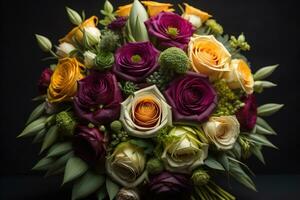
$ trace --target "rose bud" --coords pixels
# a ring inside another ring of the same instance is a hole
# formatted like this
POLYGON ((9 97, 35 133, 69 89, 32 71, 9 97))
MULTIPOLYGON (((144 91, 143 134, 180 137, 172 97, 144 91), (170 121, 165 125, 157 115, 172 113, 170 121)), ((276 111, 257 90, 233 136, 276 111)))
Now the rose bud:
POLYGON ((117 17, 117 19, 113 21, 108 25, 108 29, 109 29, 113 31, 121 31, 122 29, 125 25, 127 21, 127 17, 117 17))
POLYGON ((198 186, 202 186, 207 184, 210 179, 210 178, 209 174, 205 171, 200 169, 194 171, 192 176, 191 179, 194 185, 198 186))
POLYGON ((40 94, 46 94, 47 92, 47 90, 50 84, 52 73, 53 75, 53 71, 49 68, 45 68, 47 69, 44 69, 39 79, 38 84, 38 89, 40 94))
POLYGON ((122 188, 118 193, 116 197, 116 200, 140 200, 140 198, 138 192, 137 193, 136 189, 134 189, 122 188))
POLYGON ((243 131, 251 131, 254 127, 256 123, 257 117, 257 107, 255 95, 249 95, 247 96, 242 98, 242 102, 243 101, 245 105, 236 113, 237 118, 243 131))
POLYGON ((60 57, 62 58, 67 57, 68 57, 70 53, 74 50, 75 50, 75 48, 72 44, 65 42, 64 42, 60 44, 59 45, 57 48, 56 54, 60 57))

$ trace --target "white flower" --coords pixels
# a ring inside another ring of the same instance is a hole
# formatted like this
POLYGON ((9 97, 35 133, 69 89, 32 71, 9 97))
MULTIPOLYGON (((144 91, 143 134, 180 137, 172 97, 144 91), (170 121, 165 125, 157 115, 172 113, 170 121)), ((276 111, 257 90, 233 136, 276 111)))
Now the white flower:
POLYGON ((161 157, 164 163, 167 170, 177 172, 185 173, 189 173, 196 168, 203 164, 204 160, 207 158, 208 152, 208 146, 206 137, 197 129, 185 126, 176 126, 168 133, 167 138, 164 142, 164 151, 161 157))
POLYGON ((239 135, 240 131, 240 125, 236 117, 234 116, 222 116, 220 117, 211 117, 208 122, 207 122, 203 124, 203 128, 204 132, 211 142, 215 144, 218 149, 223 150, 227 150, 231 149, 234 145, 239 135))
POLYGON ((61 57, 64 58, 64 57, 68 57, 71 51, 72 52, 74 49, 75 51, 75 47, 71 44, 66 42, 64 42, 60 44, 57 48, 56 54, 61 57))
POLYGON ((135 92, 134 95, 129 96, 121 105, 121 111, 120 120, 128 134, 133 136, 143 138, 147 138, 154 137, 160 129, 166 126, 172 124, 172 116, 171 107, 167 104, 165 99, 155 85, 151 86, 135 92))
POLYGON ((196 28, 197 28, 201 27, 202 23, 202 21, 200 17, 195 15, 189 14, 183 14, 182 17, 187 20, 196 28))
POLYGON ((101 38, 99 37, 101 37, 101 33, 99 29, 95 27, 85 27, 84 30, 84 40, 87 45, 91 47, 91 46, 98 45, 96 44, 100 43, 101 38))
POLYGON ((90 69, 91 68, 95 65, 95 60, 94 62, 96 55, 95 53, 94 55, 94 53, 90 51, 86 51, 86 53, 85 51, 83 55, 84 57, 84 63, 86 67, 90 69))

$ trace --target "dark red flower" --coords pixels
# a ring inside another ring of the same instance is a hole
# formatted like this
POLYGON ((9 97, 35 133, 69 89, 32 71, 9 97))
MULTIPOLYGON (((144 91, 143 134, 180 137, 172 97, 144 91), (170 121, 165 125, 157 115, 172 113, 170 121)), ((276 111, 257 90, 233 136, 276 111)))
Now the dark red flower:
POLYGON ((38 84, 38 89, 40 94, 46 94, 51 80, 51 75, 52 77, 53 71, 49 68, 45 68, 47 69, 44 69, 39 79, 38 84))
POLYGON ((251 94, 253 95, 249 95, 242 98, 242 102, 243 101, 245 105, 236 113, 237 118, 240 124, 241 130, 245 131, 249 131, 253 129, 256 123, 257 117, 257 107, 255 95, 251 94))

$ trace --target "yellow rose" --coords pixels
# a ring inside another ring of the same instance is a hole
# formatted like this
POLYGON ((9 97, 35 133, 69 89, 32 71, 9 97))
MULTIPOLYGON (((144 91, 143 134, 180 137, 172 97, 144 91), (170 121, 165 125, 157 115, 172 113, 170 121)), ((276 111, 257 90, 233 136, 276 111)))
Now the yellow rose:
POLYGON ((123 6, 119 6, 117 11, 116 12, 117 16, 122 17, 128 17, 130 13, 132 6, 132 4, 130 4, 123 6))
POLYGON ((192 63, 193 70, 201 74, 204 74, 208 76, 213 80, 220 78, 225 71, 230 71, 229 64, 231 57, 230 53, 227 50, 223 45, 223 44, 216 40, 213 35, 206 36, 194 35, 191 39, 189 44, 188 51, 189 57, 192 63))
POLYGON ((95 16, 93 16, 83 22, 78 26, 74 28, 63 38, 58 41, 61 43, 65 42, 73 44, 74 43, 74 39, 79 42, 82 42, 83 38, 83 32, 84 28, 91 27, 96 27, 98 23, 98 18, 95 16))
POLYGON ((75 59, 77 58, 64 58, 60 60, 59 61, 51 78, 51 81, 48 89, 47 98, 50 103, 57 103, 70 100, 76 93, 77 91, 77 81, 85 77, 81 74, 81 70, 84 66, 75 59))
POLYGON ((254 81, 253 76, 251 72, 251 70, 247 63, 244 60, 240 59, 235 59, 231 61, 230 66, 231 71, 225 73, 224 75, 224 79, 227 81, 228 85, 231 89, 235 89, 240 88, 244 90, 247 94, 251 94, 253 93, 254 81))
POLYGON ((147 11, 150 17, 155 16, 161 12, 163 11, 168 12, 173 12, 174 10, 173 8, 169 8, 173 6, 173 4, 165 3, 161 3, 153 1, 142 1, 143 4, 147 7, 147 11))
POLYGON ((189 5, 190 4, 184 3, 185 7, 185 11, 182 16, 189 21, 196 27, 198 28, 199 27, 208 19, 212 16, 206 12, 203 11, 194 7, 189 5))

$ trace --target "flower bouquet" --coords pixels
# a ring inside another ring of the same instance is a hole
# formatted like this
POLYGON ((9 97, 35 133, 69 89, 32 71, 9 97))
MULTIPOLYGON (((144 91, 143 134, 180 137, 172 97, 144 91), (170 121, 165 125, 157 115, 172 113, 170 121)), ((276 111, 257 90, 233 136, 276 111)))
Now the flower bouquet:
POLYGON ((48 176, 63 173, 63 184, 73 184, 72 199, 92 198, 125 200, 152 199, 200 199, 209 200, 214 199, 233 200, 234 196, 221 187, 216 176, 230 181, 234 179, 254 191, 256 187, 250 177, 251 171, 243 161, 253 155, 264 163, 262 148, 266 146, 276 148, 266 137, 276 133, 262 117, 271 115, 281 109, 283 105, 271 103, 257 107, 254 93, 261 93, 264 89, 276 86, 274 83, 264 80, 276 69, 277 65, 262 68, 253 74, 249 63, 243 52, 251 49, 243 34, 237 37, 224 34, 222 26, 213 19, 211 15, 187 4, 179 5, 182 14, 176 14, 172 4, 135 0, 132 4, 121 6, 115 11, 110 2, 106 0, 100 21, 96 15, 86 19, 84 13, 80 14, 71 8, 66 9, 70 20, 75 26, 66 36, 59 40, 59 45, 53 50, 51 41, 44 36, 36 35, 38 43, 42 50, 49 53, 52 64, 42 72, 38 85, 40 95, 33 100, 41 102, 32 112, 20 137, 34 136, 34 142, 42 143, 41 152, 44 156, 32 169, 46 171, 48 176))

